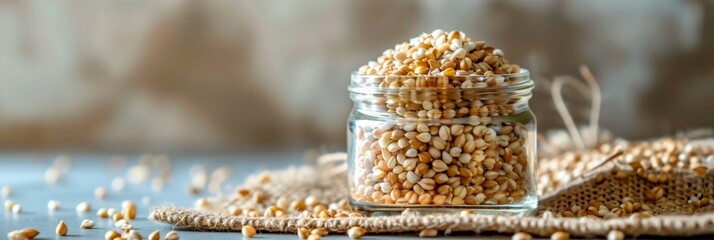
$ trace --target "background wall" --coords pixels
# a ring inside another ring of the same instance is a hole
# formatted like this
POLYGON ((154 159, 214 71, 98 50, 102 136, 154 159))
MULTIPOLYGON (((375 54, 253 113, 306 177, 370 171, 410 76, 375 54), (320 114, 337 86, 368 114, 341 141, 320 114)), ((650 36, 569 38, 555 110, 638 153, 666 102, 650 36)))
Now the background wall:
MULTIPOLYGON (((587 64, 598 79, 604 94, 602 125, 616 135, 631 138, 646 138, 698 127, 714 127, 714 13, 714 1, 334 1, 324 0, 296 1, 0 1, 0 149, 13 150, 85 149, 127 151, 192 151, 293 148, 322 145, 341 148, 345 141, 345 121, 351 106, 346 90, 350 72, 398 43, 425 31, 461 29, 474 39, 482 39, 503 49, 509 59, 531 70, 539 86, 531 105, 539 118, 539 131, 562 127, 547 90, 548 80, 558 75, 578 75, 578 65, 587 64)), ((588 100, 575 94, 566 94, 566 98, 576 109, 576 118, 584 121, 588 100)))

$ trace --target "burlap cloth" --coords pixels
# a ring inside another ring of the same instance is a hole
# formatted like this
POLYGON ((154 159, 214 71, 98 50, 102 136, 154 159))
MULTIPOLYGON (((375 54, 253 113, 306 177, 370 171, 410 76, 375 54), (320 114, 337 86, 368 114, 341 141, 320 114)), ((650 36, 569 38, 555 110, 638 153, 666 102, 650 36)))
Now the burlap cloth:
MULTIPOLYGON (((589 237, 606 235, 610 230, 617 229, 630 236, 648 235, 657 236, 686 236, 714 234, 714 203, 694 210, 688 207, 689 196, 700 194, 711 197, 714 190, 714 176, 712 172, 699 176, 688 170, 675 170, 666 184, 654 184, 634 175, 617 180, 611 172, 614 163, 594 170, 586 175, 540 197, 539 208, 533 216, 464 215, 454 214, 364 217, 352 218, 311 218, 289 217, 278 218, 233 216, 226 211, 228 206, 240 204, 240 200, 231 197, 220 200, 222 204, 216 210, 201 210, 166 206, 154 209, 150 215, 151 219, 184 228, 207 231, 239 231, 243 225, 251 225, 264 232, 278 232, 295 233, 298 227, 315 228, 322 227, 332 232, 346 232, 350 227, 361 226, 371 233, 417 232, 427 228, 442 230, 446 232, 491 232, 506 233, 525 232, 546 237, 557 231, 566 231, 575 236, 589 237), (586 206, 593 200, 619 205, 624 197, 629 197, 637 201, 644 201, 641 193, 660 185, 665 191, 664 197, 653 203, 652 218, 625 217, 608 219, 589 217, 558 217, 560 212, 570 210, 573 205, 586 206)), ((345 175, 330 176, 322 169, 306 166, 266 172, 271 178, 270 183, 262 183, 254 176, 248 178, 244 187, 266 192, 265 206, 272 205, 279 196, 297 199, 312 195, 324 201, 336 201, 348 197, 348 189, 345 175)))

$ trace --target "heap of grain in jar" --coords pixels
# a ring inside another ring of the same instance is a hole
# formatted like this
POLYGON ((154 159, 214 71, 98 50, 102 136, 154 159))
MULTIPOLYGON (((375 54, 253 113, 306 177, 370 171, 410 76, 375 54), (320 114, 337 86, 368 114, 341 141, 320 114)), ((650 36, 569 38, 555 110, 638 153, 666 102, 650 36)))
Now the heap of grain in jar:
POLYGON ((436 30, 430 34, 424 33, 383 52, 379 58, 361 67, 352 77, 353 86, 372 89, 379 94, 370 95, 368 99, 354 98, 357 107, 392 120, 355 121, 352 141, 354 164, 351 179, 351 195, 354 203, 397 205, 498 205, 518 203, 535 192, 530 160, 534 158, 527 148, 535 143, 527 139, 528 132, 535 129, 533 117, 522 117, 525 121, 507 119, 526 110, 528 97, 515 96, 506 94, 501 90, 530 80, 527 71, 508 61, 501 50, 470 38, 462 32, 436 30))

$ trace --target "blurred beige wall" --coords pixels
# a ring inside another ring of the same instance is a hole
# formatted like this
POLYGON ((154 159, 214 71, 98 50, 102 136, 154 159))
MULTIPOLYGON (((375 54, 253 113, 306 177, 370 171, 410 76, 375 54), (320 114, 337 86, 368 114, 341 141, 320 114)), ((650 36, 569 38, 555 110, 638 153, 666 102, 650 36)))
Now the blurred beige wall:
MULTIPOLYGON (((0 149, 69 149, 190 151, 296 147, 323 145, 340 148, 345 142, 345 121, 351 106, 346 90, 350 73, 388 48, 424 31, 460 29, 476 39, 482 39, 503 49, 510 60, 530 69, 539 85, 531 105, 538 116, 540 131, 561 127, 548 92, 548 80, 558 75, 577 75, 579 64, 587 64, 598 78, 604 93, 602 125, 616 135, 631 138, 650 137, 696 127, 714 127, 714 18, 714 2, 710 1, 292 1, 135 1, 0 1, 0 149)), ((566 94, 578 120, 584 121, 588 100, 575 94, 566 94)))

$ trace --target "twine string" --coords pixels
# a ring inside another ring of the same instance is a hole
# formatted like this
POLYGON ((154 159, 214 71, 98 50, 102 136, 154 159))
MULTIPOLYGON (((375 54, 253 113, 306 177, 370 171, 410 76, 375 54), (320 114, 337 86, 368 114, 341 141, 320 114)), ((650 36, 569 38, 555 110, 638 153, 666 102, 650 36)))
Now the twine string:
POLYGON ((586 66, 582 65, 580 71, 584 78, 587 84, 585 84, 571 76, 560 76, 556 77, 551 86, 551 93, 556 109, 564 123, 569 134, 575 145, 578 150, 583 150, 594 147, 598 141, 598 131, 599 117, 601 106, 601 92, 596 80, 592 74, 586 66), (590 97, 591 101, 590 118, 589 128, 590 134, 585 138, 577 127, 572 116, 563 99, 562 90, 566 84, 572 86, 581 94, 585 96, 590 97))

